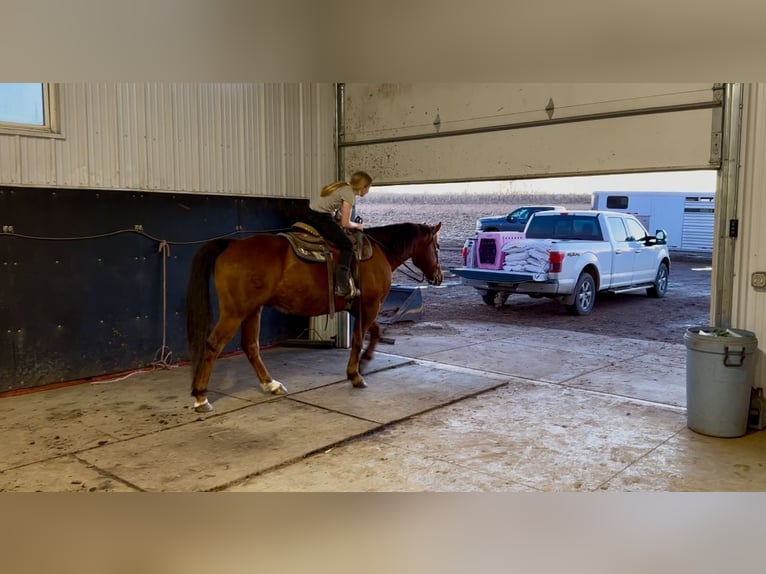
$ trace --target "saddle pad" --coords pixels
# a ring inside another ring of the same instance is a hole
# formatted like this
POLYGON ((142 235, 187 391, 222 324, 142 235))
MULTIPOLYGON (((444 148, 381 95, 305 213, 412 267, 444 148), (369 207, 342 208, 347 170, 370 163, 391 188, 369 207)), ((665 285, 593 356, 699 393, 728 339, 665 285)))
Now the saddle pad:
MULTIPOLYGON (((295 222, 290 231, 277 233, 289 240, 297 256, 305 261, 320 262, 326 261, 328 256, 331 252, 331 246, 317 231, 314 227, 303 222, 295 222)), ((372 247, 369 237, 363 234, 354 233, 349 235, 353 245, 353 250, 359 260, 366 260, 372 257, 372 247), (361 239, 361 249, 359 244, 361 239)))
POLYGON ((310 262, 326 262, 331 255, 330 246, 323 238, 315 236, 305 232, 297 231, 281 232, 277 234, 287 239, 297 256, 301 259, 310 262))

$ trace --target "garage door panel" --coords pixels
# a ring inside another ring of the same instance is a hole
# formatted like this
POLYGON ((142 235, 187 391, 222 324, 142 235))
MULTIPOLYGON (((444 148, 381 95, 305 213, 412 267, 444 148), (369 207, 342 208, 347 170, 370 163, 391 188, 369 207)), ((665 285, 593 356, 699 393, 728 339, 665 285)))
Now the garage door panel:
POLYGON ((363 169, 372 173, 377 184, 389 184, 506 179, 563 175, 579 175, 684 169, 711 169, 710 143, 714 112, 711 108, 689 111, 611 118, 607 120, 583 121, 455 136, 350 146, 345 148, 344 155, 347 172, 363 169))
POLYGON ((652 84, 495 84, 346 84, 344 89, 345 141, 350 142, 484 127, 502 124, 511 124, 607 113, 616 113, 639 109, 686 105, 714 101, 713 83, 652 84))

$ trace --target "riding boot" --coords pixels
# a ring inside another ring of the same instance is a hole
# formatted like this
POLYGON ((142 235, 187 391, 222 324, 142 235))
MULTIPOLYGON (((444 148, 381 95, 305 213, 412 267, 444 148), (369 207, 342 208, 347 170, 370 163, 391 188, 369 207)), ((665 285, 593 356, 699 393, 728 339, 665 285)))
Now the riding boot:
POLYGON ((358 291, 353 283, 349 266, 345 265, 338 265, 336 270, 335 285, 335 295, 341 297, 348 299, 352 299, 358 295, 358 291))

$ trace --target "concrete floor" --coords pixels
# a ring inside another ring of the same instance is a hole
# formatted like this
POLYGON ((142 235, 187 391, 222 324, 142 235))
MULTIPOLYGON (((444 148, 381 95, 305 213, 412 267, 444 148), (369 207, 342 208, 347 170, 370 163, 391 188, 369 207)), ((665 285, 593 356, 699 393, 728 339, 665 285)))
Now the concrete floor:
POLYGON ((272 348, 263 353, 274 377, 286 385, 290 394, 277 398, 261 393, 244 356, 221 359, 216 364, 210 386, 214 412, 202 416, 190 410, 189 367, 138 373, 123 380, 86 384, 0 399, 0 491, 441 491, 541 492, 591 491, 766 491, 766 432, 753 432, 736 439, 711 438, 686 428, 685 401, 685 346, 535 328, 514 329, 504 325, 456 321, 447 323, 401 323, 386 327, 385 336, 394 338, 394 345, 383 345, 365 373, 369 388, 358 390, 345 381, 346 349, 272 348))

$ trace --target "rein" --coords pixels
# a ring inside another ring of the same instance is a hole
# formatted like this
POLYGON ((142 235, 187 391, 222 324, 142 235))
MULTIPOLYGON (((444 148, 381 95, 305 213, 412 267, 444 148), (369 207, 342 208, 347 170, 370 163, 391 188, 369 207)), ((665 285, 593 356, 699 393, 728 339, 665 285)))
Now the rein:
POLYGON ((422 271, 414 270, 405 262, 399 267, 398 271, 410 279, 421 283, 426 281, 425 275, 422 271), (419 273, 420 277, 414 276, 419 273), (405 273, 404 269, 408 270, 405 273))

